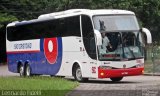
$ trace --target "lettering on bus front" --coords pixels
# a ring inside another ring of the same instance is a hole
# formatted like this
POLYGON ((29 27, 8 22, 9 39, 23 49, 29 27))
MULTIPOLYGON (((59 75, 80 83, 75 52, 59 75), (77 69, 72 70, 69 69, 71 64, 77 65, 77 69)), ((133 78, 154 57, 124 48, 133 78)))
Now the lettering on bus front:
POLYGON ((14 44, 14 49, 31 49, 32 47, 32 43, 23 43, 19 44, 14 44))

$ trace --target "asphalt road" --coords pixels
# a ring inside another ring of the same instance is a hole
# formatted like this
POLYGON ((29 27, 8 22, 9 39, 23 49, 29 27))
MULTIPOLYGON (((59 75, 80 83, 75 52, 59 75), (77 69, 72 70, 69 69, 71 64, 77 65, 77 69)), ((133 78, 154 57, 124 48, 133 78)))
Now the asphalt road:
POLYGON ((96 80, 92 80, 88 82, 84 83, 80 83, 80 86, 79 86, 74 90, 69 93, 68 96, 160 96, 160 76, 133 76, 129 77, 125 77, 122 81, 115 83, 111 82, 110 79, 96 80))
MULTIPOLYGON (((115 83, 114 81, 114 83, 109 79, 103 79, 97 80, 99 79, 93 79, 89 81, 84 83, 80 83, 80 85, 72 91, 67 94, 67 96, 160 96, 160 76, 145 76, 141 75, 143 76, 138 76, 124 77, 122 81, 115 83)), ((0 66, 0 76, 16 76, 20 75, 16 73, 12 73, 8 71, 7 66, 0 66)))
POLYGON ((6 77, 7 76, 18 76, 20 74, 9 72, 8 70, 8 66, 7 65, 3 66, 5 65, 1 65, 0 68, 0 76, 6 77))

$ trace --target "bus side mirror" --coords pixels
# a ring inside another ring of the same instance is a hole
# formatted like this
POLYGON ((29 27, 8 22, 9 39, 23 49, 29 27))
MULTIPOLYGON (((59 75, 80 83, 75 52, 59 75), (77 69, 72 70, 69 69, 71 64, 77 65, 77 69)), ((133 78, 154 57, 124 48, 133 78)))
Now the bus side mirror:
POLYGON ((141 28, 142 32, 146 34, 147 39, 147 43, 150 44, 152 43, 152 37, 150 31, 146 28, 142 28, 142 30, 141 28))
POLYGON ((94 32, 96 39, 96 44, 98 45, 102 45, 102 38, 101 34, 98 30, 94 30, 94 32))

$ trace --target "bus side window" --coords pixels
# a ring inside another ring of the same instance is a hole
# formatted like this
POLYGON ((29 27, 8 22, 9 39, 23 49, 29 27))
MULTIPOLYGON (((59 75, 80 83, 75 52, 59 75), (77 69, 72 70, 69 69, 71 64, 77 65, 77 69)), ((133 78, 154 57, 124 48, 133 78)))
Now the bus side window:
POLYGON ((62 37, 75 36, 79 36, 79 37, 81 36, 80 31, 80 16, 71 16, 73 17, 69 17, 58 19, 49 20, 36 22, 28 24, 18 25, 15 26, 17 27, 11 27, 7 28, 8 32, 8 36, 7 34, 9 40, 11 41, 24 40, 34 39, 45 38, 62 37), (18 33, 22 32, 21 33, 21 34, 18 33))
POLYGON ((84 44, 86 51, 88 54, 92 59, 96 59, 97 58, 96 55, 96 49, 95 40, 93 28, 91 20, 89 16, 83 15, 82 16, 82 32, 84 44))
POLYGON ((66 27, 66 32, 67 30, 66 35, 67 36, 76 36, 80 37, 81 36, 80 31, 80 16, 75 16, 71 17, 66 18, 65 22, 66 20, 66 26, 65 24, 66 27))

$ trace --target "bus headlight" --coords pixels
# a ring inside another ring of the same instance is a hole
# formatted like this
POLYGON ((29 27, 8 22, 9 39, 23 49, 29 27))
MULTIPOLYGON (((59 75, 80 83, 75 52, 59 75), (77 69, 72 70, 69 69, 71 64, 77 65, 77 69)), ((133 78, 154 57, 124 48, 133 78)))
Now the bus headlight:
POLYGON ((112 67, 108 66, 100 66, 99 68, 103 70, 110 69, 112 69, 112 67))

